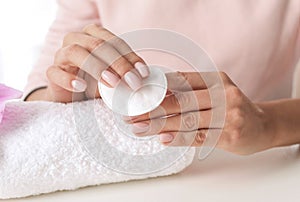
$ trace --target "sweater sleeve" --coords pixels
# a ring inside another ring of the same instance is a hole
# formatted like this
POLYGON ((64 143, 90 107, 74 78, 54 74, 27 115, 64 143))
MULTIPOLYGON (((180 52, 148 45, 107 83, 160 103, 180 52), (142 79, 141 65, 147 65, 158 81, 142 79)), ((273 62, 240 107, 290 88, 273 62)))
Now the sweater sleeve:
POLYGON ((24 92, 24 97, 28 96, 32 92, 37 89, 47 86, 47 79, 46 74, 47 68, 53 64, 54 56, 57 50, 61 47, 64 36, 68 33, 71 32, 81 31, 83 27, 89 24, 100 24, 100 19, 96 4, 93 0, 57 0, 58 8, 56 18, 49 29, 40 55, 36 63, 30 73, 28 77, 28 81, 25 87, 24 92))

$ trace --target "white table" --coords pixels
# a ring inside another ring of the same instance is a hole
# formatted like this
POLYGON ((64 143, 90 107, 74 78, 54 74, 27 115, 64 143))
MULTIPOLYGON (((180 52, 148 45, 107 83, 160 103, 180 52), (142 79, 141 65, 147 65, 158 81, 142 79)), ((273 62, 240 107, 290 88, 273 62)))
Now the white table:
POLYGON ((6 200, 11 202, 16 201, 40 202, 47 201, 55 202, 62 201, 70 201, 74 202, 81 201, 98 201, 113 202, 128 201, 133 202, 142 201, 149 202, 160 201, 177 202, 181 201, 190 202, 194 201, 201 202, 221 201, 224 202, 244 201, 267 202, 286 201, 284 202, 300 201, 300 153, 297 146, 284 148, 276 149, 250 156, 237 156, 217 150, 205 160, 200 162, 195 158, 193 164, 184 171, 179 174, 171 176, 147 180, 127 182, 86 188, 74 191, 61 192, 17 200, 6 200))

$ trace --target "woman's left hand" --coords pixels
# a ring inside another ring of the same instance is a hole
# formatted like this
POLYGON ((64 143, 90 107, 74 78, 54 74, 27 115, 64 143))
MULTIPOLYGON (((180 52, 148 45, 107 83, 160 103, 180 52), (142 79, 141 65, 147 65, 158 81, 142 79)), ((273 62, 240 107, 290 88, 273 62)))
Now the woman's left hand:
POLYGON ((158 108, 149 113, 134 117, 124 117, 127 123, 132 124, 132 131, 138 136, 145 136, 159 134, 161 142, 165 145, 170 146, 201 146, 206 139, 214 135, 220 135, 217 143, 217 147, 237 154, 246 155, 261 151, 273 147, 274 137, 272 130, 272 118, 267 115, 259 106, 251 102, 224 72, 219 72, 201 73, 195 72, 177 72, 167 74, 168 86, 170 92, 158 108), (213 119, 214 112, 219 117, 224 117, 220 119, 213 119), (221 78, 219 82, 214 78, 221 78))

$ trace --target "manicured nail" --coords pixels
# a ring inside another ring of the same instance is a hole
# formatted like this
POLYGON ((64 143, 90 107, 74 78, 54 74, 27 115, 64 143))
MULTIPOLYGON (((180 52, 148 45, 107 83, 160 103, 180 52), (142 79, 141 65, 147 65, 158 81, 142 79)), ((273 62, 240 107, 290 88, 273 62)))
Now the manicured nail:
POLYGON ((142 86, 142 82, 141 78, 131 71, 130 71, 126 73, 124 77, 124 79, 130 88, 134 90, 134 91, 138 89, 142 86))
POLYGON ((132 124, 131 128, 132 132, 137 134, 139 133, 143 133, 148 131, 149 129, 149 124, 145 123, 134 123, 136 124, 132 124))
POLYGON ((120 80, 120 78, 116 76, 116 75, 111 72, 107 70, 106 70, 104 71, 103 71, 101 76, 103 80, 107 82, 111 87, 116 87, 120 80))
POLYGON ((135 63, 134 67, 138 70, 139 74, 144 78, 148 77, 150 73, 149 68, 149 67, 144 64, 140 62, 136 62, 138 63, 135 63))
POLYGON ((79 80, 73 80, 72 79, 71 84, 74 90, 78 92, 82 92, 86 90, 87 86, 86 82, 79 80))
POLYGON ((162 135, 161 133, 159 137, 161 142, 163 143, 167 143, 172 142, 174 138, 173 135, 166 133, 162 133, 162 135))

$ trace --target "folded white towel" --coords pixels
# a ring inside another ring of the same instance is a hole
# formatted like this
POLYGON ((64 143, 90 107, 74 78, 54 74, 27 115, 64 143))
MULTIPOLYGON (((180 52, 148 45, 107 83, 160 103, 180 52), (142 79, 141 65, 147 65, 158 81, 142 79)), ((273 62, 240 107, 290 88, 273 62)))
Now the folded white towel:
POLYGON ((91 185, 95 185, 168 175, 180 172, 192 162, 195 153, 194 149, 180 148, 165 148, 159 143, 157 137, 141 139, 126 135, 124 131, 119 129, 117 120, 110 110, 104 106, 102 100, 96 100, 67 104, 40 102, 12 102, 7 104, 3 120, 0 126, 0 199, 15 198, 52 192, 60 190, 72 190, 91 185))

